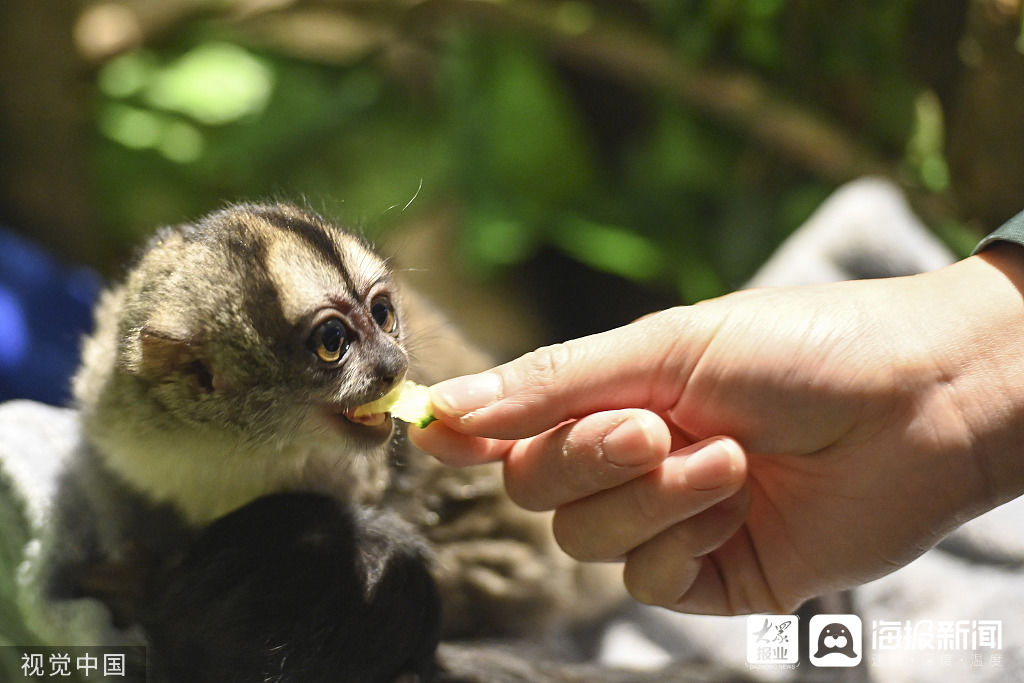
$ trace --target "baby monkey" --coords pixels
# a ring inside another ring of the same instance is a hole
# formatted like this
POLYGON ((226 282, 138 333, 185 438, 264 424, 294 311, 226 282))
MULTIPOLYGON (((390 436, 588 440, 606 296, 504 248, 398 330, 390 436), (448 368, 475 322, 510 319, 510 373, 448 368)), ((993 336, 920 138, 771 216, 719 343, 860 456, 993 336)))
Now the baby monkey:
POLYGON ((288 205, 240 205, 210 215, 195 224, 160 231, 123 284, 105 293, 97 313, 97 329, 83 349, 83 365, 73 385, 84 430, 101 461, 133 488, 153 501, 170 503, 189 523, 204 524, 261 495, 284 490, 327 491, 354 503, 377 503, 388 484, 387 458, 394 426, 384 414, 353 420, 354 408, 383 395, 405 376, 410 366, 406 343, 407 325, 398 312, 398 291, 386 264, 359 239, 316 216, 288 205))
MULTIPOLYGON (((412 447, 388 414, 354 415, 356 408, 381 397, 407 377, 426 383, 486 368, 490 360, 469 348, 433 309, 410 291, 402 291, 388 265, 363 240, 311 212, 286 204, 241 204, 218 211, 193 224, 163 229, 152 239, 123 282, 104 293, 97 308, 97 329, 86 341, 74 391, 84 439, 62 487, 57 515, 75 540, 52 570, 51 591, 55 597, 97 597, 108 606, 118 627, 143 623, 159 642, 175 643, 172 624, 207 613, 198 604, 177 599, 193 580, 211 602, 219 593, 201 580, 206 572, 229 585, 236 574, 249 588, 244 598, 208 611, 224 620, 260 617, 236 613, 264 589, 269 592, 282 565, 280 552, 299 552, 289 532, 318 537, 316 512, 325 510, 327 530, 361 560, 338 575, 367 585, 342 591, 341 596, 369 593, 389 576, 416 577, 415 562, 429 569, 428 583, 415 579, 412 592, 376 602, 375 623, 393 623, 409 609, 424 610, 424 625, 436 611, 435 586, 444 612, 439 634, 444 638, 542 636, 551 628, 605 610, 621 596, 618 580, 609 581, 608 568, 577 565, 556 549, 546 516, 519 511, 504 495, 499 465, 453 471, 412 447), (261 569, 257 541, 262 526, 277 554, 273 566, 261 569), (430 348, 430 364, 417 364, 409 349, 413 341, 419 350, 430 348), (276 515, 303 522, 290 531, 271 519, 276 515), (348 512, 331 507, 309 494, 329 497, 348 512), (241 528, 250 542, 226 543, 241 528)), ((435 645, 428 626, 426 640, 411 639, 418 673, 430 670, 421 648, 435 645)), ((373 639, 372 624, 367 623, 360 637, 373 639)))

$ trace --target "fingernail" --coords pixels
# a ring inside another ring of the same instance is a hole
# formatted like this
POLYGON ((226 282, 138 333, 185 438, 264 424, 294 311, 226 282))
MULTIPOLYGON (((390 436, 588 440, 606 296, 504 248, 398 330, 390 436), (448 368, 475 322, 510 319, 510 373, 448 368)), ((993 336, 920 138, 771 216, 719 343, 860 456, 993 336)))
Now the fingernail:
POLYGON ((683 471, 689 486, 696 490, 711 490, 719 488, 733 482, 738 464, 735 459, 735 447, 732 442, 726 439, 720 439, 711 442, 687 457, 683 467, 683 471))
POLYGON ((492 371, 445 380, 431 388, 431 400, 435 408, 446 415, 460 418, 494 403, 501 398, 502 386, 501 377, 492 371))
POLYGON ((631 418, 623 421, 604 436, 601 442, 601 448, 605 460, 612 464, 625 467, 640 465, 649 463, 652 459, 651 455, 654 450, 655 437, 643 419, 631 418))

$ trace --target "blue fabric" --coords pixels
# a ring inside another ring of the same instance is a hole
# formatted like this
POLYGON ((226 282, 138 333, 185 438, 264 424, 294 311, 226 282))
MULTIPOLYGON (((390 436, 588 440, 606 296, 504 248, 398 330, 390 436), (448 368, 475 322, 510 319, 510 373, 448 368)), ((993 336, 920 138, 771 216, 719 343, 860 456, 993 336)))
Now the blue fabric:
POLYGON ((65 404, 70 397, 69 380, 77 364, 81 338, 92 326, 91 310, 101 288, 101 279, 92 271, 84 268, 62 266, 41 248, 24 238, 0 228, 0 401, 16 398, 26 398, 57 405, 65 404))

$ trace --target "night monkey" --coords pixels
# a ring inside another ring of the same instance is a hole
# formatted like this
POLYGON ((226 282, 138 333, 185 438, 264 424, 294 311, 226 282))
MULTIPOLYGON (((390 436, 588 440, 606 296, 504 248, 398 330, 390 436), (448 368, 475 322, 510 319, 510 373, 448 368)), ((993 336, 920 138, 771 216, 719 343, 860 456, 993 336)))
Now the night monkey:
MULTIPOLYGON (((136 624, 172 613, 176 601, 166 599, 186 577, 201 577, 209 557, 219 557, 209 538, 232 538, 224 529, 241 519, 250 529, 271 514, 293 515, 315 531, 317 505, 328 505, 329 528, 353 554, 364 553, 358 581, 376 584, 394 562, 413 582, 426 605, 439 595, 442 638, 541 635, 570 615, 586 616, 607 606, 621 595, 604 568, 575 564, 555 548, 547 516, 521 511, 506 500, 498 467, 450 469, 412 447, 389 413, 356 411, 413 379, 425 384, 490 366, 488 358, 466 346, 439 314, 413 292, 402 289, 387 263, 364 240, 303 208, 279 203, 234 205, 186 225, 163 229, 152 239, 123 282, 105 292, 96 310, 96 330, 86 341, 73 389, 84 437, 58 511, 78 532, 78 546, 54 571, 56 595, 100 597, 121 625, 136 624), (424 583, 410 566, 418 562, 429 571, 424 583)), ((264 586, 268 578, 254 565, 250 586, 264 586)), ((268 547, 289 548, 287 537, 268 539, 268 547)), ((381 607, 403 611, 402 599, 381 607)), ((267 523, 267 530, 293 528, 267 523)))

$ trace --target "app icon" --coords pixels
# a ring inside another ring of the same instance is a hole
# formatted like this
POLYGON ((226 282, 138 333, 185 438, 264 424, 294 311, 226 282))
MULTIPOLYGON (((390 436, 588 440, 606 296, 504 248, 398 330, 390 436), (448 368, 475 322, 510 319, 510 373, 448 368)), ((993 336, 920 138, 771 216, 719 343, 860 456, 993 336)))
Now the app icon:
POLYGON ((811 664, 818 667, 854 667, 862 661, 863 650, 862 637, 862 624, 858 615, 846 614, 819 614, 811 617, 808 630, 808 653, 811 664))

